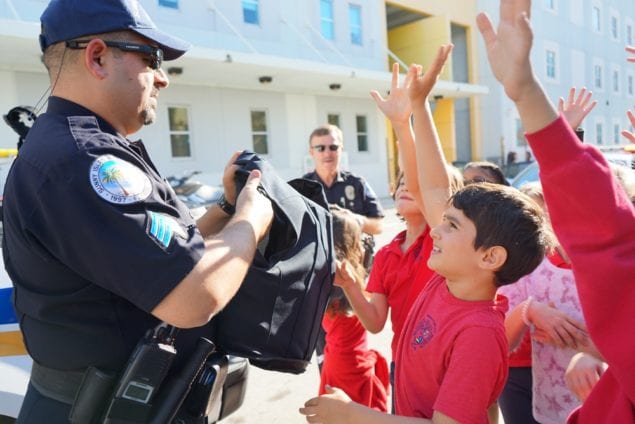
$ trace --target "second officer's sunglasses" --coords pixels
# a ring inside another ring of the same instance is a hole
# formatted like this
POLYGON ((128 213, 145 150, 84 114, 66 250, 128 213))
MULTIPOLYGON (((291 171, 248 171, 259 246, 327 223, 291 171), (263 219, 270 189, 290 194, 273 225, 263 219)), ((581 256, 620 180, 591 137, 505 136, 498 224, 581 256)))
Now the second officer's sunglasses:
POLYGON ((333 144, 329 145, 315 145, 310 147, 318 152, 324 152, 328 147, 328 150, 333 151, 337 151, 342 146, 339 144, 333 144))
MULTIPOLYGON (((109 47, 116 48, 123 51, 141 53, 148 56, 150 69, 159 70, 161 67, 163 59, 163 52, 161 48, 148 45, 135 43, 124 41, 114 41, 102 40, 109 47)), ((67 48, 74 49, 81 49, 86 48, 86 46, 91 40, 67 40, 65 43, 67 48)))

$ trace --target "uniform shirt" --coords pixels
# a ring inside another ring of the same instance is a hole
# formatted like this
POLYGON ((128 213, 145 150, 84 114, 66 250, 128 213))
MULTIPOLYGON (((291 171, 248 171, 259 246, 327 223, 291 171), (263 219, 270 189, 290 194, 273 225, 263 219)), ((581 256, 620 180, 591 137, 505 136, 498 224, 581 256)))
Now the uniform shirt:
MULTIPOLYGON (((90 365, 115 370, 122 368, 140 337, 159 322, 150 313, 191 270, 203 254, 203 241, 189 212, 154 168, 141 142, 129 142, 105 121, 80 105, 51 96, 47 112, 38 118, 11 169, 4 191, 4 263, 15 287, 15 306, 27 349, 34 360, 45 366, 63 370, 80 370, 90 365)), ((185 343, 187 336, 176 337, 185 343)))
POLYGON ((431 419, 435 410, 462 423, 487 423, 487 408, 495 402, 501 392, 507 378, 507 360, 508 346, 504 326, 504 314, 507 309, 507 299, 501 295, 494 301, 464 301, 453 296, 448 290, 445 279, 437 274, 428 284, 411 309, 403 329, 397 352, 395 389, 396 415, 431 419))
POLYGON ((328 188, 315 171, 304 175, 303 178, 307 178, 318 182, 323 186, 326 197, 329 204, 336 204, 355 213, 371 218, 378 218, 384 216, 382 208, 378 200, 376 195, 364 178, 345 171, 339 171, 332 185, 328 188))
POLYGON ((397 344, 405 320, 412 305, 434 273, 426 264, 433 246, 432 240, 429 234, 429 226, 423 232, 411 245, 406 251, 402 253, 401 246, 405 242, 406 231, 401 232, 387 245, 381 248, 375 256, 366 290, 371 293, 383 294, 386 298, 390 311, 391 322, 394 335, 391 344, 393 361, 396 357, 397 344))

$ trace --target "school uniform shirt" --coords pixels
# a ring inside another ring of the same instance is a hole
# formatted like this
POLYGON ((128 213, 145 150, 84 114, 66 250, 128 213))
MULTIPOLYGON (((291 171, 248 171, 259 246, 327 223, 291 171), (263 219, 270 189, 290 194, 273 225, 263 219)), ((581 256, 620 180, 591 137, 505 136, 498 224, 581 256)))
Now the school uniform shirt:
POLYGON ((393 361, 396 357, 397 344, 405 320, 412 305, 423 288, 435 273, 427 267, 427 261, 433 246, 432 240, 429 234, 430 230, 428 226, 404 253, 401 249, 406 237, 406 231, 401 232, 387 245, 381 248, 375 256, 366 290, 371 293, 385 294, 389 307, 393 333, 391 345, 393 361))
POLYGON ((540 176, 552 224, 558 239, 570 258, 578 292, 588 330, 592 339, 609 366, 581 407, 573 412, 567 420, 571 423, 635 423, 635 337, 631 336, 635 327, 635 285, 633 281, 635 266, 635 210, 630 200, 612 174, 607 162, 595 147, 580 142, 564 118, 560 117, 536 133, 526 135, 540 166, 540 176))
POLYGON ((501 295, 491 301, 464 301, 453 296, 449 291, 444 277, 435 275, 413 305, 404 326, 397 349, 395 393, 397 415, 431 419, 435 410, 462 423, 488 423, 487 410, 496 400, 500 394, 507 378, 508 345, 504 327, 504 315, 507 309, 507 299, 501 295))
POLYGON ((387 412, 387 408, 389 384, 389 372, 386 359, 377 351, 368 349, 367 338, 367 332, 356 315, 337 314, 333 316, 326 311, 322 321, 326 334, 326 344, 324 352, 324 360, 321 371, 321 377, 319 394, 325 394, 325 385, 341 388, 355 402, 383 412, 387 412))

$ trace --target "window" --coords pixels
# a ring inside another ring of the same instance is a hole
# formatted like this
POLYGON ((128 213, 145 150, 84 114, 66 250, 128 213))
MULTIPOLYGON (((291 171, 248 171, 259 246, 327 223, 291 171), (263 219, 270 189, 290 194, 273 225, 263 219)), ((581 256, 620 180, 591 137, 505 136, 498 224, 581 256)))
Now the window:
POLYGON ((556 54, 554 51, 548 50, 546 52, 546 74, 548 78, 552 79, 556 79, 556 54))
POLYGON ((262 154, 268 154, 268 142, 267 119, 267 114, 265 110, 251 110, 252 147, 255 153, 262 154))
POLYGON ((546 9, 551 11, 555 11, 556 9, 556 0, 543 0, 543 7, 546 9))
POLYGON ((599 5, 593 5, 592 10, 592 26, 594 31, 598 33, 602 31, 602 27, 601 23, 602 17, 601 9, 599 5))
POLYGON ((367 126, 367 117, 363 115, 357 115, 356 118, 357 142, 358 150, 360 152, 368 152, 367 126))
POLYGON ((620 73, 619 69, 613 69, 612 72, 612 88, 614 93, 619 93, 620 91, 620 73))
POLYGON ((633 96, 634 94, 634 79, 633 75, 628 75, 627 78, 627 92, 629 96, 633 96))
POLYGON ((613 144, 620 144, 621 130, 621 125, 618 123, 614 123, 613 126, 613 144))
POLYGON ((594 87, 599 90, 603 89, 603 66, 601 63, 597 62, 595 63, 594 64, 593 72, 594 80, 594 87))
POLYGON ((362 45, 362 27, 361 6, 357 5, 349 4, 349 18, 350 34, 351 44, 362 45))
POLYGON ((170 139, 172 157, 176 158, 191 157, 190 136, 188 110, 186 107, 168 107, 170 139))
POLYGON ((601 145, 603 144, 603 125, 601 122, 597 122, 596 125, 596 144, 601 145))
POLYGON ((619 39, 619 18, 617 10, 611 9, 610 14, 611 12, 610 21, 610 31, 611 37, 614 41, 618 41, 619 39))
POLYGON ((243 20, 245 23, 259 25, 259 5, 258 0, 242 0, 243 20))
POLYGON ((332 0, 320 0, 320 11, 321 33, 323 37, 329 40, 334 40, 335 36, 334 26, 333 11, 333 4, 332 0))
POLYGON ((167 7, 177 9, 179 8, 178 1, 179 0, 159 0, 158 2, 159 6, 167 7))
POLYGON ((339 114, 328 114, 327 116, 327 120, 328 124, 334 125, 338 127, 339 129, 340 125, 340 118, 339 114))
POLYGON ((633 27, 631 24, 627 24, 626 27, 626 44, 629 45, 633 45, 633 27))

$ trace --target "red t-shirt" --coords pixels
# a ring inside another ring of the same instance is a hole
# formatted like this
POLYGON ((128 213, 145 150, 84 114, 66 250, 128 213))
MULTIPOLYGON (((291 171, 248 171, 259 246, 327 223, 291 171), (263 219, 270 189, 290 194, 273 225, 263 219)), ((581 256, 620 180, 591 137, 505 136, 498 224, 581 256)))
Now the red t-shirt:
POLYGON ((432 247, 432 240, 429 234, 429 226, 424 231, 405 252, 401 252, 401 245, 405 242, 406 231, 401 232, 390 243, 379 250, 375 256, 366 291, 385 295, 390 309, 391 322, 394 335, 391 344, 393 360, 396 356, 396 349, 403 324, 411 307, 418 295, 435 272, 428 268, 427 263, 432 247))
POLYGON ((453 296, 448 290, 445 278, 436 274, 415 302, 404 325, 397 349, 395 395, 397 415, 431 419, 436 410, 460 422, 487 423, 487 408, 493 404, 500 394, 507 378, 508 345, 504 327, 504 315, 507 309, 507 299, 503 296, 498 296, 495 301, 464 301, 453 296))

